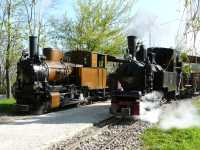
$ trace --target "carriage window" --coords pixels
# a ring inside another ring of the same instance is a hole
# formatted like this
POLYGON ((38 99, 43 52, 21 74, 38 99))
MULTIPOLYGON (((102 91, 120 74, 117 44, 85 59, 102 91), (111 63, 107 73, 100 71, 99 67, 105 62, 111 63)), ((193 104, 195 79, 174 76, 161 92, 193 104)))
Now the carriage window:
POLYGON ((98 67, 105 67, 105 56, 103 55, 98 55, 98 67))
POLYGON ((87 62, 87 58, 85 56, 84 58, 84 63, 82 64, 87 65, 88 63, 87 62))

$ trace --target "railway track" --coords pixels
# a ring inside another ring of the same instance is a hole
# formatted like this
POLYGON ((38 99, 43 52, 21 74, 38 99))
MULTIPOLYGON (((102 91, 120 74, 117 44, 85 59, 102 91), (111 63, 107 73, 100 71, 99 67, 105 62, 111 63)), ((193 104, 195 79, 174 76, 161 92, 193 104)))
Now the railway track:
POLYGON ((97 149, 101 150, 108 149, 122 148, 127 146, 128 145, 132 148, 138 147, 140 146, 140 142, 138 137, 139 133, 143 131, 147 126, 148 128, 148 123, 146 123, 139 121, 135 121, 128 119, 121 119, 113 117, 111 117, 95 125, 92 128, 88 129, 82 133, 80 133, 72 139, 68 139, 59 143, 55 144, 47 149, 50 150, 55 150, 53 149, 62 150, 70 150, 89 149, 87 150, 97 149))
MULTIPOLYGON (((118 134, 114 135, 110 137, 110 140, 108 140, 107 144, 106 144, 99 149, 101 150, 110 149, 111 146, 112 148, 113 144, 114 143, 120 139, 121 138, 126 136, 129 130, 132 130, 134 128, 135 122, 132 122, 132 124, 123 130, 118 134)), ((127 122, 128 124, 131 122, 127 122)), ((124 137, 123 140, 125 140, 124 137)))

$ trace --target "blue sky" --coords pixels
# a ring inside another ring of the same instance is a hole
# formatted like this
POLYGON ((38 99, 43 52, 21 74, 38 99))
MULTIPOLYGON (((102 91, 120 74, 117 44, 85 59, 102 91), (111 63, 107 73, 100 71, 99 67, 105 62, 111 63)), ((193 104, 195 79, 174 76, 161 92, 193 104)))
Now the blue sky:
POLYGON ((58 10, 55 12, 60 15, 64 13, 67 13, 68 16, 72 18, 76 17, 75 16, 75 10, 74 12, 75 5, 75 1, 77 0, 58 0, 57 4, 58 10))
MULTIPOLYGON (((145 45, 149 46, 150 41, 151 41, 151 46, 175 47, 176 41, 175 43, 175 38, 178 32, 181 18, 183 5, 181 0, 137 0, 137 1, 133 7, 133 13, 135 16, 131 21, 130 19, 130 24, 129 29, 127 34, 134 34, 138 35, 141 40, 144 41, 145 45), (151 37, 151 40, 148 38, 151 37)), ((56 9, 52 13, 58 17, 62 15, 63 13, 67 12, 68 16, 74 19, 75 15, 74 9, 75 5, 75 0, 56 0, 57 6, 56 4, 56 9)), ((54 0, 52 0, 45 0, 43 1, 50 2, 54 0)))

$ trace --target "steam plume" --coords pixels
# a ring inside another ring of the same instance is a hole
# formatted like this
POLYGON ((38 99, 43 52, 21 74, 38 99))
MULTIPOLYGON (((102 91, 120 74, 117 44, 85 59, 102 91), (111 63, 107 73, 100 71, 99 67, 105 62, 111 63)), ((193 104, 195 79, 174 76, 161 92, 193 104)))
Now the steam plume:
POLYGON ((152 92, 152 93, 145 95, 147 96, 142 97, 142 99, 140 107, 140 119, 151 123, 156 123, 158 124, 160 128, 164 129, 177 128, 187 128, 191 127, 196 126, 200 127, 200 115, 198 109, 193 106, 192 102, 188 100, 187 101, 181 100, 183 101, 172 102, 171 104, 167 104, 160 107, 160 102, 162 98, 162 93, 156 92, 152 92))

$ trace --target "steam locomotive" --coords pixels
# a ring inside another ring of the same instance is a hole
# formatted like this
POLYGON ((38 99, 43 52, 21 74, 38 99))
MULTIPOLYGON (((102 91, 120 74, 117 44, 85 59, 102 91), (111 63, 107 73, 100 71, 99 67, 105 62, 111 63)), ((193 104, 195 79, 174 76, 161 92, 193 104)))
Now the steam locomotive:
POLYGON ((39 56, 37 40, 37 37, 31 36, 29 40, 30 42, 30 53, 23 52, 20 60, 17 65, 17 78, 15 83, 13 87, 13 95, 16 100, 16 107, 18 111, 24 111, 22 112, 30 111, 36 114, 41 114, 46 112, 53 108, 63 107, 67 105, 76 105, 82 103, 86 103, 90 102, 95 99, 106 99, 107 85, 106 86, 107 75, 106 68, 107 56, 102 54, 93 53, 84 51, 74 51, 68 52, 64 54, 57 49, 49 48, 43 48, 43 55, 39 56))
POLYGON ((110 109, 111 113, 117 116, 138 116, 140 113, 140 100, 144 95, 153 91, 161 91, 164 93, 164 97, 168 100, 177 98, 177 96, 186 96, 183 94, 191 94, 200 89, 199 87, 200 67, 199 61, 194 62, 194 56, 189 56, 190 62, 193 62, 193 66, 198 66, 196 70, 193 68, 189 78, 187 81, 183 74, 183 67, 186 62, 184 62, 180 59, 180 55, 175 50, 170 48, 154 47, 146 49, 144 48, 143 44, 136 44, 136 36, 128 36, 128 50, 129 56, 123 59, 121 64, 116 71, 112 76, 112 83, 110 87, 112 88, 112 92, 111 107, 110 109))
POLYGON ((77 105, 83 103, 87 103, 96 100, 106 99, 111 96, 111 113, 115 115, 136 116, 140 113, 140 98, 147 93, 154 91, 163 91, 165 99, 173 99, 179 96, 191 95, 191 93, 197 93, 200 89, 200 57, 189 56, 189 62, 183 62, 180 58, 180 56, 174 49, 168 48, 157 47, 145 49, 144 44, 136 44, 136 36, 128 36, 128 54, 123 60, 112 56, 90 52, 77 50, 64 53, 57 49, 51 48, 43 48, 43 55, 39 56, 37 40, 37 37, 31 36, 29 40, 30 44, 29 53, 23 52, 21 57, 17 65, 17 78, 12 91, 16 101, 16 107, 18 111, 30 111, 37 114, 41 114, 55 108, 63 107, 67 105, 77 105), (191 67, 191 75, 186 79, 182 72, 184 65, 189 63, 191 67), (111 69, 107 69, 110 63, 116 66, 114 69, 111 64, 111 69), (108 70, 113 70, 113 73, 108 73, 108 70))

